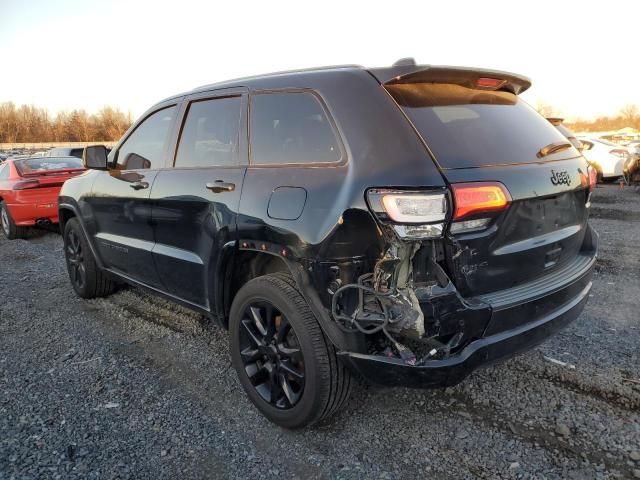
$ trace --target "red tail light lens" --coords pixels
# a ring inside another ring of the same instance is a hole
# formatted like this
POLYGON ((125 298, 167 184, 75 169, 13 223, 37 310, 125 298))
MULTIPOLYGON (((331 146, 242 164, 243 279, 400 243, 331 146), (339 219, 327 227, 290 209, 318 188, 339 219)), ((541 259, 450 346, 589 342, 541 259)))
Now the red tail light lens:
POLYGON ((480 182, 476 183, 463 183, 451 185, 453 192, 455 207, 453 218, 454 221, 467 217, 474 214, 504 210, 511 202, 511 197, 505 186, 498 182, 480 182))
POLYGON ((621 158, 625 158, 628 156, 628 152, 626 150, 618 149, 614 149, 609 152, 621 158))
POLYGON ((589 185, 589 191, 593 191, 595 189, 597 182, 597 170, 592 166, 590 165, 586 168, 588 169, 589 185))
POLYGON ((26 181, 21 181, 14 184, 13 186, 13 190, 23 190, 28 189, 37 188, 41 185, 40 184, 38 180, 24 180, 26 181))
POLYGON ((489 88, 496 89, 500 87, 507 82, 504 80, 494 78, 484 77, 479 77, 476 83, 477 87, 484 88, 489 88))

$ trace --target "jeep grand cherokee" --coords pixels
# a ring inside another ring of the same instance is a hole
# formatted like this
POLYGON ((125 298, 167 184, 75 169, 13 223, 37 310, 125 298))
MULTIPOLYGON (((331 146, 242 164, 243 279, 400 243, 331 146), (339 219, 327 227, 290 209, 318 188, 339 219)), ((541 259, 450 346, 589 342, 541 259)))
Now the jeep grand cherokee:
POLYGON ((108 155, 103 145, 86 148, 83 162, 91 171, 65 183, 58 203, 72 288, 83 298, 109 295, 121 281, 140 286, 203 313, 229 329, 232 362, 251 401, 269 420, 288 428, 306 426, 335 413, 347 400, 354 375, 377 384, 428 387, 454 385, 479 366, 501 360, 538 344, 578 317, 588 298, 598 238, 586 221, 595 175, 579 152, 549 123, 518 96, 531 85, 526 77, 504 72, 455 67, 423 66, 405 60, 387 68, 333 67, 265 75, 205 86, 167 99, 152 107, 135 123, 108 155))

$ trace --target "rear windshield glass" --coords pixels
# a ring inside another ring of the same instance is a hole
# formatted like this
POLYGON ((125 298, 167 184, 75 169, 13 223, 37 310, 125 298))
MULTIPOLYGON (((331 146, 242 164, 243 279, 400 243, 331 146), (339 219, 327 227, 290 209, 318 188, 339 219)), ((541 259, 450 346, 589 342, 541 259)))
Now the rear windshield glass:
POLYGON ((41 158, 33 158, 18 160, 14 163, 21 174, 44 172, 68 169, 82 169, 83 167, 81 160, 75 157, 54 158, 48 157, 43 157, 41 158))
MULTIPOLYGON (((526 163, 540 161, 537 155, 541 148, 553 143, 566 141, 562 134, 532 108, 514 94, 508 92, 479 90, 453 84, 423 83, 390 85, 385 87, 411 120, 443 168, 464 168, 491 165, 526 163)), ((548 159, 566 158, 579 155, 577 151, 572 148, 550 155, 548 159)))

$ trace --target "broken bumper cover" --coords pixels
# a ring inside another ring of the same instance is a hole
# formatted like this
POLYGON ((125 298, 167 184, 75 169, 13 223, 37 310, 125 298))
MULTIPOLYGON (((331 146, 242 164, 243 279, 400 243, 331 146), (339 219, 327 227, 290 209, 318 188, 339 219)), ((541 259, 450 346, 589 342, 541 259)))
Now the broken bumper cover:
POLYGON ((534 304, 540 301, 548 303, 549 297, 564 298, 565 302, 558 302, 556 308, 546 311, 544 315, 526 323, 521 323, 522 310, 516 306, 510 309, 502 309, 500 313, 503 319, 511 309, 513 320, 517 327, 487 335, 477 340, 473 341, 457 354, 441 360, 428 360, 416 365, 407 365, 402 359, 348 352, 339 352, 340 358, 349 368, 371 383, 390 386, 402 386, 424 388, 449 386, 457 384, 477 368, 501 361, 532 348, 564 328, 579 316, 585 306, 592 285, 591 280, 595 258, 593 258, 579 277, 559 291, 527 303, 534 304))

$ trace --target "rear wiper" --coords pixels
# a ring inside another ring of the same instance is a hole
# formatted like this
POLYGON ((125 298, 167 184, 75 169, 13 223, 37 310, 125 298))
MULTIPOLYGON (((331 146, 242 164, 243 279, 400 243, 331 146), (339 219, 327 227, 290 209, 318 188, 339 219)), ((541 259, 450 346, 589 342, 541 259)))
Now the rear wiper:
POLYGON ((553 153, 557 153, 558 152, 572 147, 572 144, 568 142, 555 142, 547 145, 541 148, 537 153, 537 157, 540 158, 544 157, 553 153))

